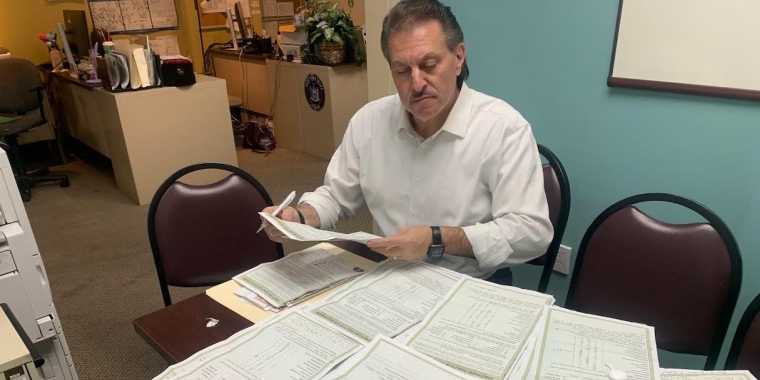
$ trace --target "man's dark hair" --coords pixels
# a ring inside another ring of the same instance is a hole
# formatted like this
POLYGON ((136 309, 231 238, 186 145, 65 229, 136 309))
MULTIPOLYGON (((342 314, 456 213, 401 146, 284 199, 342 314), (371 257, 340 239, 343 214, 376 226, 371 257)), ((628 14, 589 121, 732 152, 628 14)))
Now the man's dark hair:
MULTIPOLYGON (((390 61, 388 44, 391 35, 398 32, 409 30, 418 25, 435 20, 441 24, 449 51, 454 52, 459 44, 464 42, 464 34, 450 7, 443 4, 437 0, 406 0, 400 2, 391 9, 384 19, 381 36, 381 48, 386 60, 390 61)), ((467 63, 465 58, 460 74, 457 78, 457 86, 460 90, 464 81, 468 78, 469 72, 467 63)))

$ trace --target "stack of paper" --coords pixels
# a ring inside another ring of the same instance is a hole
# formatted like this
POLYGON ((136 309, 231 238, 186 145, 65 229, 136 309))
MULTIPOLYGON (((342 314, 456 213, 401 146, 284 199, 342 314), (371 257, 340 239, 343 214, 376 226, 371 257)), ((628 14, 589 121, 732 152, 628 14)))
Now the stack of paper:
POLYGON ((551 378, 608 380, 611 368, 625 372, 630 379, 653 380, 660 380, 660 375, 654 329, 649 326, 576 312, 553 306, 545 306, 543 321, 537 325, 534 335, 535 341, 533 350, 524 352, 515 370, 509 375, 508 379, 528 379, 535 380, 551 378))
POLYGON ((274 262, 262 264, 233 278, 237 282, 245 287, 246 291, 240 291, 237 295, 267 311, 279 311, 284 308, 290 307, 363 274, 364 270, 355 266, 323 249, 310 249, 294 253, 274 262))
POLYGON ((461 279, 448 295, 428 316, 422 323, 419 329, 407 342, 408 346, 433 358, 465 374, 484 379, 504 379, 513 367, 528 344, 530 335, 538 324, 545 306, 553 304, 555 300, 551 295, 494 284, 486 281, 468 277, 461 279))
POLYGON ((757 380, 750 372, 745 370, 727 371, 702 371, 692 370, 670 369, 662 369, 660 373, 661 380, 757 380))
POLYGON ((362 348, 362 344, 313 320, 309 315, 293 310, 246 329, 219 343, 205 349, 184 361, 168 368, 153 380, 213 380, 258 379, 262 380, 299 379, 319 379, 336 365, 362 348), (255 373, 255 377, 247 376, 255 373))
POLYGON ((463 275, 443 268, 422 262, 407 262, 392 260, 387 260, 364 278, 312 307, 309 311, 320 319, 360 341, 371 342, 378 334, 393 338, 422 321, 436 306, 463 275))

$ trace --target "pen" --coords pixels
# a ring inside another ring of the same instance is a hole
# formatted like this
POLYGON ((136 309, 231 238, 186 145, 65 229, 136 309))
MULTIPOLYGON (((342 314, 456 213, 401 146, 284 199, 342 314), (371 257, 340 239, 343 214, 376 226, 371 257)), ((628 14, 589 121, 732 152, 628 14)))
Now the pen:
MULTIPOLYGON (((272 214, 272 215, 276 217, 277 215, 294 200, 296 193, 295 191, 292 191, 286 198, 276 209, 272 214)), ((257 231, 256 233, 260 233, 265 227, 267 222, 263 221, 260 227, 257 231)))

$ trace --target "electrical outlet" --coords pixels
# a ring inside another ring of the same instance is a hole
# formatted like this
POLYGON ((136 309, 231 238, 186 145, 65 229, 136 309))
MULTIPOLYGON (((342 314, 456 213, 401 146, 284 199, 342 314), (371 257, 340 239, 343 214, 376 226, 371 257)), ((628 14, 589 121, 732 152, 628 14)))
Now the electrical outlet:
POLYGON ((554 266, 553 270, 562 274, 569 275, 572 248, 568 246, 564 245, 560 245, 554 266))

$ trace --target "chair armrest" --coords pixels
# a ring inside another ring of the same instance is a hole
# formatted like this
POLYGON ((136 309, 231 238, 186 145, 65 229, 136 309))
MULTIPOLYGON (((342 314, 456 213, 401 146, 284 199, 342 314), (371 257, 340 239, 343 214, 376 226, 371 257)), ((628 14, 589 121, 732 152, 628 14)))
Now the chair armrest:
POLYGON ((29 92, 36 92, 37 94, 38 101, 41 117, 43 121, 44 122, 48 122, 47 121, 44 110, 43 101, 43 93, 42 93, 45 89, 45 85, 41 85, 36 87, 29 90, 29 92))

